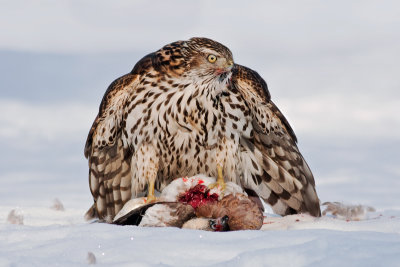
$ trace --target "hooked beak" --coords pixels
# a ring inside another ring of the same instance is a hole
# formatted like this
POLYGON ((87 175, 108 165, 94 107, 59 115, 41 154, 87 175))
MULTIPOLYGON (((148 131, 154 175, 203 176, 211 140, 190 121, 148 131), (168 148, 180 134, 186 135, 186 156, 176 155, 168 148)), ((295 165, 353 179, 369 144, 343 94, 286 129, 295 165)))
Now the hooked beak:
POLYGON ((228 60, 230 61, 227 61, 226 68, 227 71, 231 71, 232 67, 233 69, 234 64, 232 60, 228 60))
POLYGON ((222 68, 217 68, 215 72, 218 75, 229 73, 232 69, 234 65, 234 64, 232 60, 228 60, 230 61, 227 61, 225 66, 222 68))

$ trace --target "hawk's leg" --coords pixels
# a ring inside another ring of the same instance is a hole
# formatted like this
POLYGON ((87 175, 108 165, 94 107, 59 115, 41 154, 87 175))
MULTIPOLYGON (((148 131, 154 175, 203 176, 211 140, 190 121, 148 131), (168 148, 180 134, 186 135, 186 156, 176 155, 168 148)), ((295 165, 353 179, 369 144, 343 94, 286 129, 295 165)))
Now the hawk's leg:
POLYGON ((152 176, 149 180, 148 184, 148 188, 147 203, 151 202, 155 202, 157 200, 154 193, 155 179, 154 180, 152 176))
POLYGON ((157 178, 159 161, 156 151, 153 145, 149 144, 145 144, 140 147, 138 152, 136 161, 137 163, 138 176, 139 180, 142 184, 147 184, 148 189, 147 198, 147 202, 153 202, 157 200, 154 194, 154 190, 156 178, 157 178))
POLYGON ((215 182, 217 183, 209 185, 209 188, 213 188, 218 187, 224 191, 226 187, 225 181, 225 177, 232 182, 236 177, 236 164, 234 159, 234 155, 236 152, 237 146, 235 140, 229 139, 224 137, 219 141, 218 148, 216 151, 217 181, 215 182))
POLYGON ((220 187, 223 190, 225 190, 226 186, 223 174, 223 166, 219 164, 217 164, 217 179, 216 183, 212 184, 208 186, 211 189, 216 187, 220 187))

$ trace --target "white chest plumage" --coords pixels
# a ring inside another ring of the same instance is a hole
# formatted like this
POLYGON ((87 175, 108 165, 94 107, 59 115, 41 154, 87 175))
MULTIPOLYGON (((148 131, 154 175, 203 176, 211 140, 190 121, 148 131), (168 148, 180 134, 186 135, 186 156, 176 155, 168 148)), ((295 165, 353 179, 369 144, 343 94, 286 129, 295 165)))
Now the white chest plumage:
POLYGON ((181 176, 189 176, 201 173, 211 176, 216 177, 217 165, 219 161, 225 169, 225 173, 231 175, 225 179, 239 183, 240 162, 239 140, 240 136, 250 136, 252 130, 249 115, 245 113, 246 107, 239 101, 238 96, 233 94, 213 96, 214 91, 209 88, 203 88, 199 85, 192 83, 172 83, 154 87, 150 86, 141 91, 137 97, 138 101, 131 101, 125 127, 127 144, 132 144, 133 151, 137 151, 143 144, 151 144, 155 149, 158 160, 158 182, 157 187, 162 187, 172 179, 181 176))

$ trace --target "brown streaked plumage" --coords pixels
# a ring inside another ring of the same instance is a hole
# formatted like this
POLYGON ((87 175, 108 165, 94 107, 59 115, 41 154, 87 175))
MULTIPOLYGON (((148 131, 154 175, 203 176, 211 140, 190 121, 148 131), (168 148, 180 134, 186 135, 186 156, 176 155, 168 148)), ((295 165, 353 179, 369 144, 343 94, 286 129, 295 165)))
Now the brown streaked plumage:
POLYGON ((127 201, 146 192, 148 187, 160 190, 175 177, 190 176, 201 173, 214 177, 221 171, 226 181, 232 181, 255 192, 273 207, 274 211, 280 214, 307 212, 316 216, 320 215, 319 203, 312 174, 297 148, 295 135, 288 122, 272 102, 265 81, 255 72, 238 64, 232 69, 233 59, 231 51, 221 44, 206 38, 193 38, 187 41, 178 41, 165 46, 159 50, 144 57, 135 66, 131 72, 115 80, 105 93, 97 116, 89 133, 85 148, 85 155, 89 161, 89 184, 95 202, 87 214, 87 218, 97 217, 102 220, 112 219, 127 201))
POLYGON ((287 120, 277 107, 271 100, 267 85, 258 73, 244 66, 237 65, 233 71, 232 82, 233 91, 238 90, 250 110, 253 119, 252 124, 254 130, 253 138, 250 140, 242 139, 242 155, 243 161, 251 159, 252 164, 248 164, 248 170, 252 179, 244 179, 244 186, 252 189, 269 204, 272 205, 274 211, 279 214, 289 214, 305 212, 315 216, 321 216, 319 201, 315 188, 315 183, 314 178, 310 169, 297 147, 297 139, 290 125, 287 120), (270 191, 263 189, 263 186, 269 187, 270 191))

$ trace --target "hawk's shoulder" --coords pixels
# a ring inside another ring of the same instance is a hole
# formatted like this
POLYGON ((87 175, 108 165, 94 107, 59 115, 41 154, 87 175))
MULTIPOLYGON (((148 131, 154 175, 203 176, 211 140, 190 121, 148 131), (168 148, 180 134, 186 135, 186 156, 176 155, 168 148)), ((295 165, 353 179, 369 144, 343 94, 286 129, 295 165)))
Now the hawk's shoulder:
POLYGON ((239 90, 246 102, 254 112, 253 113, 259 126, 263 129, 269 125, 264 124, 264 128, 263 125, 267 120, 263 115, 266 113, 261 110, 267 108, 271 116, 276 118, 277 120, 287 132, 295 143, 297 142, 297 138, 291 126, 286 118, 275 104, 271 100, 271 96, 267 84, 263 78, 255 71, 251 69, 244 66, 239 65, 235 65, 232 74, 232 82, 235 88, 239 90))
POLYGON ((232 81, 237 83, 244 82, 254 90, 257 96, 258 95, 259 96, 259 100, 264 100, 262 101, 268 102, 271 98, 270 92, 269 92, 267 84, 263 78, 255 71, 247 67, 237 64, 235 64, 235 66, 232 71, 232 81))
MULTIPOLYGON (((128 73, 118 78, 112 82, 106 91, 102 99, 97 116, 96 117, 89 132, 86 142, 84 152, 86 159, 90 156, 93 141, 98 132, 101 125, 106 126, 105 121, 114 120, 118 118, 119 112, 122 107, 122 103, 126 97, 126 88, 133 84, 137 77, 137 74, 128 73)), ((106 146, 106 143, 102 144, 106 146)))
POLYGON ((183 74, 187 68, 187 49, 184 41, 178 41, 169 44, 154 52, 147 55, 137 62, 131 72, 131 74, 140 76, 147 75, 151 72, 150 76, 154 75, 159 76, 168 75, 179 76, 183 74))

